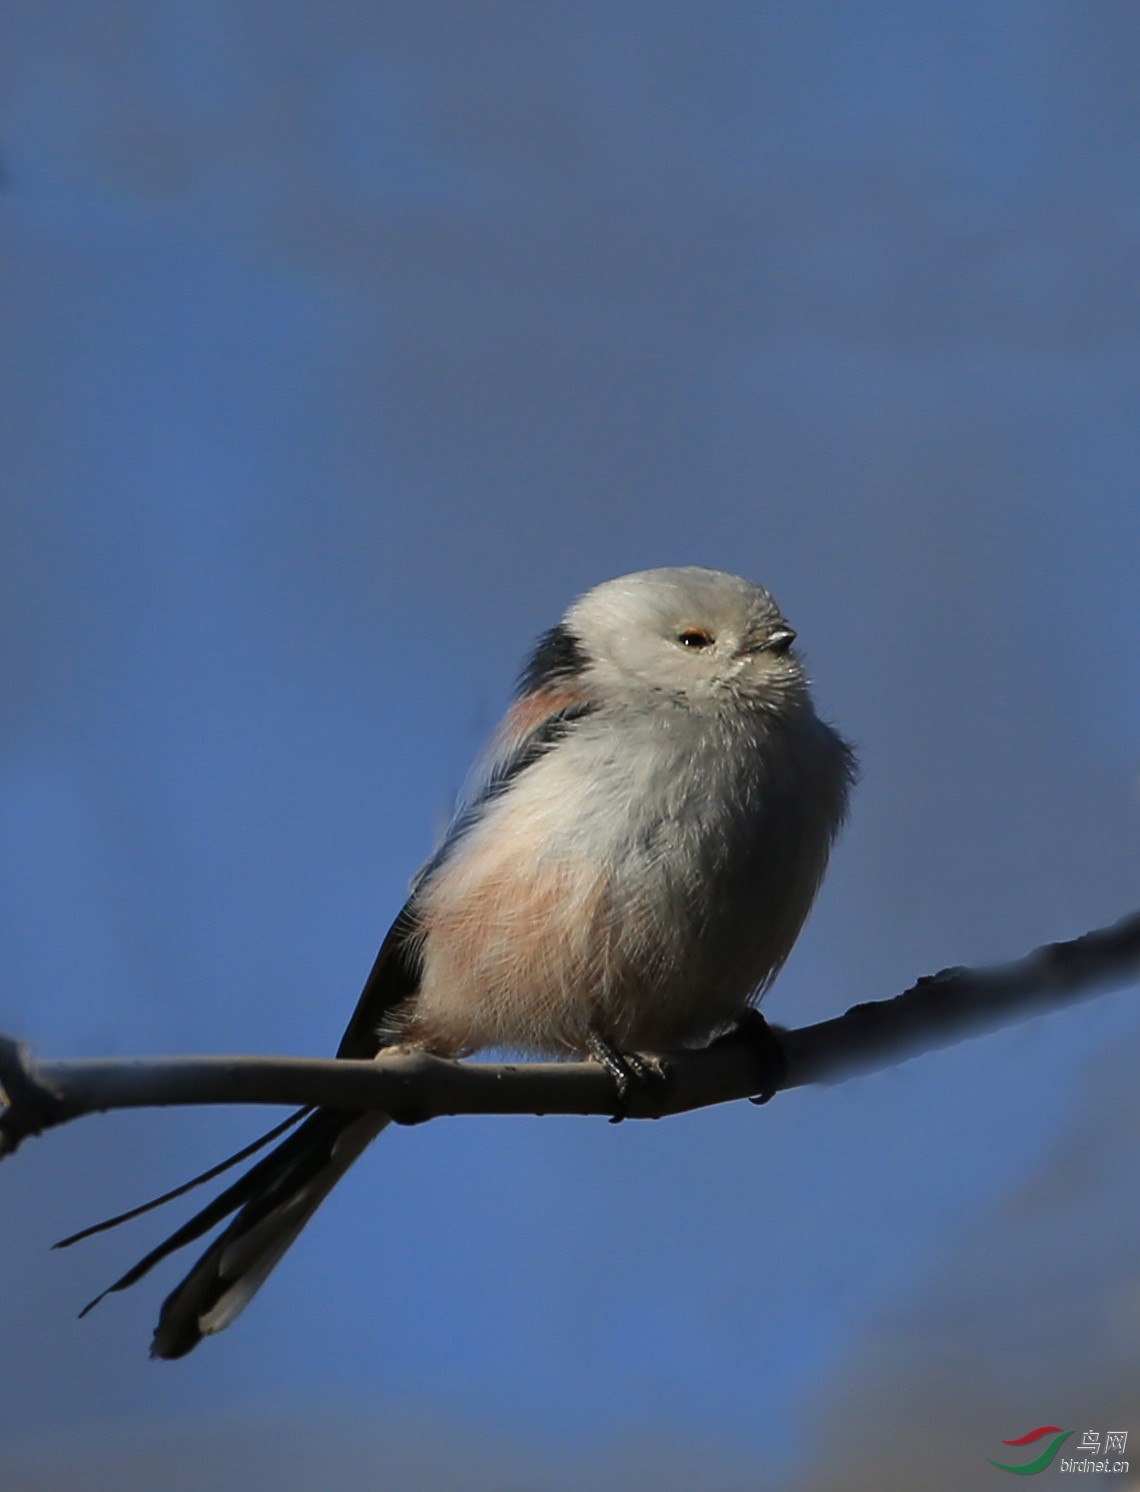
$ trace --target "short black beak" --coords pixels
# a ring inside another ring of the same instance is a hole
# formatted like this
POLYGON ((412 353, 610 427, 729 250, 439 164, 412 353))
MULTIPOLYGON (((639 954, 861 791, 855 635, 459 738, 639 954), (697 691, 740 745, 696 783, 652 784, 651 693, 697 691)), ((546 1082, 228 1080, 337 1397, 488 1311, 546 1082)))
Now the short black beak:
POLYGON ((797 634, 792 628, 784 626, 776 629, 761 643, 753 650, 759 652, 770 652, 778 654, 783 654, 787 652, 796 639, 797 634))

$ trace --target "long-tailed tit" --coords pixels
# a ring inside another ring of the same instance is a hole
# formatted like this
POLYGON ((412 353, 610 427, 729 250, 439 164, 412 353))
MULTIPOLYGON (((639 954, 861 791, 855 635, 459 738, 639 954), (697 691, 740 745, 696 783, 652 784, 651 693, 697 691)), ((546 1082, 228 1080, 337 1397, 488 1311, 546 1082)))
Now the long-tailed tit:
MULTIPOLYGON (((852 750, 814 711, 789 626, 767 591, 736 577, 698 567, 651 570, 604 583, 577 600, 531 654, 515 696, 437 852, 418 876, 377 957, 339 1048, 341 1058, 366 1059, 397 1043, 455 1057, 488 1047, 599 1057, 623 1078, 641 1071, 634 1054, 704 1041, 734 1025, 762 995, 789 954, 820 884, 853 778, 852 750)), ((125 1288, 166 1255, 236 1213, 162 1307, 152 1355, 176 1358, 235 1320, 340 1176, 390 1121, 383 1115, 317 1109, 271 1152, 111 1288, 125 1288)))

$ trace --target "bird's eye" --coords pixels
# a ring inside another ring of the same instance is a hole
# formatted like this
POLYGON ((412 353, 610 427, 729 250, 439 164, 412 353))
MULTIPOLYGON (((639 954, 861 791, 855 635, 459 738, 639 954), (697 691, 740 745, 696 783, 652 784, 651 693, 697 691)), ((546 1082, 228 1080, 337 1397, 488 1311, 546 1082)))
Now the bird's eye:
POLYGON ((714 640, 713 636, 706 630, 697 628, 691 628, 683 631, 678 635, 677 641, 686 648, 697 649, 703 649, 713 644, 714 640))

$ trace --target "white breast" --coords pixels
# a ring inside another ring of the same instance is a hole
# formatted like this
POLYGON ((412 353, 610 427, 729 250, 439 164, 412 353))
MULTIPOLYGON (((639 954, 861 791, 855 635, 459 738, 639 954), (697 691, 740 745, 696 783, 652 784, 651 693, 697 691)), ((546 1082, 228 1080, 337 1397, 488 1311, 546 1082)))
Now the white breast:
POLYGON ((592 1024, 626 1048, 658 1049, 705 1036, 731 1018, 785 958, 811 901, 842 806, 842 787, 829 792, 825 820, 817 773, 809 772, 819 828, 803 851, 804 806, 788 801, 788 785, 806 775, 780 772, 783 750, 812 751, 811 742, 759 743, 680 713, 621 722, 589 720, 521 775, 471 829, 422 891, 423 971, 406 1037, 443 1052, 469 1052, 489 1045, 538 1052, 583 1051, 592 1024))

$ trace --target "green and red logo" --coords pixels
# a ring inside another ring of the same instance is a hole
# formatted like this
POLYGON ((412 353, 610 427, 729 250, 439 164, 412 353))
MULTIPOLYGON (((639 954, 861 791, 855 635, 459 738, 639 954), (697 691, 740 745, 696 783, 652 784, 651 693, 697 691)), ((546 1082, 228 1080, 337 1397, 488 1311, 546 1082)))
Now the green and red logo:
POLYGON ((1064 1441, 1075 1432, 1063 1430, 1056 1426, 1041 1426, 1016 1439, 1004 1440, 1003 1444, 1014 1447, 1020 1447, 1035 1444, 1047 1436, 1053 1437, 1045 1448, 1032 1460, 1022 1464, 1008 1464, 990 1460, 989 1464, 1008 1472, 1019 1475, 1032 1475, 1042 1472, 1051 1464, 1064 1441))

